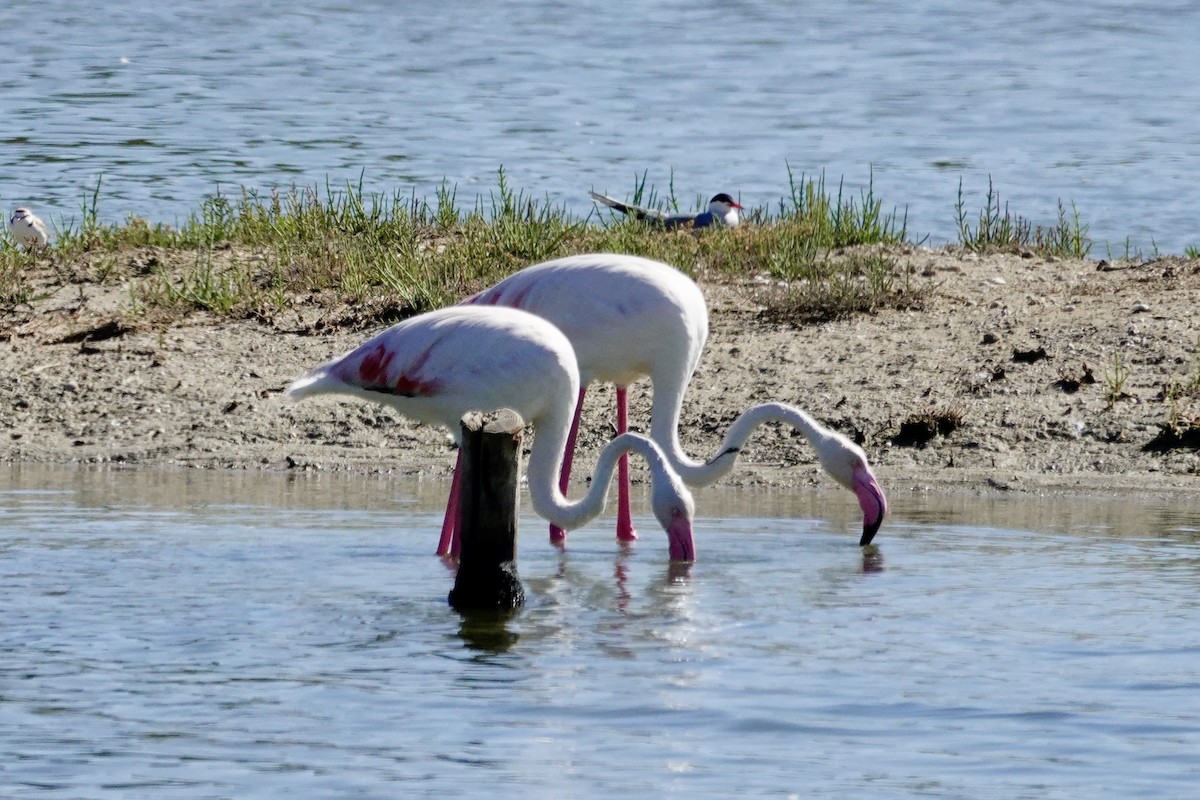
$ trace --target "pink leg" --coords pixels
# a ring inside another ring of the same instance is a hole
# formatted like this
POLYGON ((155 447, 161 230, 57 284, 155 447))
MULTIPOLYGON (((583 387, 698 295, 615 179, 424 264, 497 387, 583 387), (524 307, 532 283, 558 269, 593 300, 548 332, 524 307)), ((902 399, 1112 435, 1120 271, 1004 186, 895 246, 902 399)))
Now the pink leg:
MULTIPOLYGON (((579 392, 575 413, 567 439, 559 482, 559 488, 565 497, 568 488, 570 475, 580 422, 584 398, 588 387, 582 386, 579 392)), ((549 529, 550 539, 551 544, 561 545, 565 541, 566 533, 563 529, 552 524, 549 529)))
POLYGON ((459 525, 459 496, 461 487, 462 465, 462 451, 460 447, 457 456, 452 481, 437 552, 439 556, 458 555, 460 546, 459 525))
MULTIPOLYGON (((628 459, 628 452, 620 457, 618 464, 618 506, 616 535, 619 541, 635 541, 638 537, 632 523, 630 505, 630 485, 628 459)), ((617 408, 617 435, 627 432, 627 388, 618 386, 616 390, 617 408)))

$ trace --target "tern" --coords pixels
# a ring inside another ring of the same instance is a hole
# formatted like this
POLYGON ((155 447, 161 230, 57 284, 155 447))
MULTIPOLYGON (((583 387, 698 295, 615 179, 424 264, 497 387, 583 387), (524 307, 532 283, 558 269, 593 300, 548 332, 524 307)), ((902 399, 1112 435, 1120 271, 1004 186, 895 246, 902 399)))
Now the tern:
POLYGON ((48 242, 48 233, 44 222, 25 207, 20 207, 15 210, 7 225, 16 243, 24 245, 28 250, 45 247, 48 242))
POLYGON ((668 214, 664 212, 639 206, 624 203, 590 190, 590 197, 595 201, 630 216, 672 229, 685 226, 700 228, 716 225, 735 227, 742 221, 738 211, 744 208, 727 193, 719 193, 710 199, 707 211, 698 213, 668 214))

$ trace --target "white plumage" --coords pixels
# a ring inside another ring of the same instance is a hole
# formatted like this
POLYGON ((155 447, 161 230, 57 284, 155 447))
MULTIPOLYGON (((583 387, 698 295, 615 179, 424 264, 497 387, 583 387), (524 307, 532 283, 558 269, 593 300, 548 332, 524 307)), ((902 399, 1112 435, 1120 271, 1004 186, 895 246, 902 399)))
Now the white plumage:
MULTIPOLYGON (((650 436, 664 452, 675 472, 691 487, 708 486, 732 471, 741 448, 761 423, 784 422, 799 431, 813 447, 825 472, 857 496, 863 513, 862 545, 870 543, 886 513, 886 500, 861 449, 841 434, 823 427, 804 410, 782 403, 765 403, 749 408, 733 423, 713 457, 701 463, 684 454, 677 431, 685 392, 698 363, 708 334, 708 315, 704 296, 696 283, 672 266, 639 256, 604 253, 568 257, 529 266, 467 300, 466 304, 517 307, 550 321, 565 334, 575 351, 581 375, 580 395, 572 432, 577 428, 584 392, 593 380, 617 384, 617 433, 623 433, 627 414, 625 386, 649 376, 653 387, 650 436)), ((621 468, 617 532, 619 539, 636 539, 629 513, 627 468, 621 468)), ((568 439, 561 485, 565 489, 575 438, 568 439)), ((551 529, 551 541, 560 541, 564 533, 551 529)))
MULTIPOLYGON (((288 387, 287 395, 294 399, 325 393, 349 394, 388 405, 412 420, 445 426, 457 437, 461 417, 470 412, 511 408, 536 429, 528 466, 528 482, 534 511, 551 522, 569 530, 583 524, 603 511, 613 470, 620 455, 632 451, 647 459, 651 472, 653 512, 668 535, 670 557, 674 560, 694 560, 695 547, 692 534, 693 502, 690 492, 670 467, 660 448, 647 438, 633 434, 617 437, 604 448, 597 460, 592 485, 585 498, 572 503, 556 485, 580 384, 576 356, 564 334, 544 319, 513 308, 459 305, 416 316, 393 326, 352 351, 321 366, 288 387)), ((457 480, 452 487, 448 514, 457 509, 457 480)))
POLYGON ((48 231, 43 221, 31 212, 28 208, 20 207, 15 210, 8 223, 8 228, 16 243, 24 246, 28 249, 42 248, 48 244, 48 231))

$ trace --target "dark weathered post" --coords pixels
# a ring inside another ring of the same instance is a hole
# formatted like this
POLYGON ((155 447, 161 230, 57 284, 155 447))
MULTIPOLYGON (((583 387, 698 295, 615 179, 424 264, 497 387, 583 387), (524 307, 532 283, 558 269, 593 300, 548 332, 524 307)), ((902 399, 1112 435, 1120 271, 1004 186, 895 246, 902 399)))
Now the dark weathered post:
POLYGON ((462 419, 462 483, 460 493, 460 560, 454 586, 449 595, 449 605, 460 611, 483 610, 511 610, 524 604, 524 593, 517 574, 516 559, 517 514, 523 421, 514 411, 504 410, 490 415, 470 414, 462 419))

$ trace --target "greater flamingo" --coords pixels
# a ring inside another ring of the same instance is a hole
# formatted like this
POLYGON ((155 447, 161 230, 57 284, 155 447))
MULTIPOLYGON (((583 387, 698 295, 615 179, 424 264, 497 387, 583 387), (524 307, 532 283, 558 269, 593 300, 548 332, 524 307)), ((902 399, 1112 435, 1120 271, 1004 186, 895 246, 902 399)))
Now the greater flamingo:
MULTIPOLYGON (((695 552, 692 529, 694 505, 689 490, 670 469, 667 461, 655 442, 633 433, 618 437, 605 446, 598 458, 591 488, 583 499, 572 503, 556 485, 579 388, 579 372, 574 352, 565 336, 548 321, 517 309, 458 305, 410 318, 384 331, 352 351, 312 371, 288 387, 287 394, 292 400, 323 393, 349 394, 391 406, 402 415, 418 421, 445 426, 459 440, 459 419, 468 412, 511 408, 536 429, 528 464, 528 482, 534 511, 554 524, 569 529, 582 525, 604 511, 610 479, 619 456, 632 451, 646 458, 652 474, 652 509, 668 536, 671 560, 694 560, 695 552)), ((457 508, 458 478, 451 486, 451 516, 457 508)))
MULTIPOLYGON (((560 491, 566 491, 585 388, 593 381, 616 383, 617 431, 624 434, 627 424, 627 385, 648 375, 653 387, 650 437, 662 448, 675 472, 691 487, 708 486, 731 472, 742 447, 760 423, 782 421, 798 430, 814 448, 821 466, 835 481, 856 495, 864 516, 860 546, 869 544, 883 522, 887 501, 870 468, 864 451, 844 436, 821 425, 802 409, 781 403, 765 403, 749 408, 733 423, 713 457, 702 463, 685 455, 677 434, 682 402, 708 334, 708 315, 704 297, 695 282, 667 264, 636 256, 615 254, 591 254, 558 259, 527 267, 463 303, 521 308, 549 320, 563 332, 575 349, 581 373, 580 389, 560 479, 560 491)), ((630 516, 627 459, 623 458, 619 468, 617 537, 623 540, 636 539, 630 516)), ((453 516, 448 514, 438 552, 453 550, 453 516)), ((565 533, 551 527, 551 541, 562 542, 565 533)))
POLYGON ((714 225, 723 225, 727 227, 737 227, 741 221, 739 211, 744 209, 728 193, 720 193, 712 197, 705 212, 669 214, 658 210, 625 203, 590 190, 589 195, 593 200, 629 216, 671 229, 687 226, 695 228, 702 228, 714 225))

